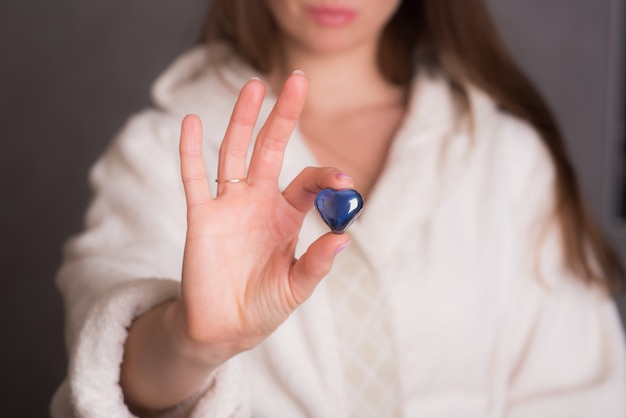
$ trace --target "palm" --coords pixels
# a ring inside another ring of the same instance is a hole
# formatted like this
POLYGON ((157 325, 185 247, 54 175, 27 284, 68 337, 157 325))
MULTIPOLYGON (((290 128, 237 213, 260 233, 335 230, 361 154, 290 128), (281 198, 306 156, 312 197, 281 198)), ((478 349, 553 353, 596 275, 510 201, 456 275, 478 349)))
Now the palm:
POLYGON ((227 339, 232 341, 262 338, 262 334, 276 327, 295 306, 288 280, 293 259, 293 247, 302 217, 276 192, 274 196, 257 196, 256 191, 242 193, 235 191, 229 196, 198 209, 198 222, 190 222, 187 243, 183 294, 187 303, 194 307, 190 314, 196 316, 202 324, 201 334, 194 337, 204 340, 227 339), (194 274, 186 274, 189 269, 193 269, 194 274))
MULTIPOLYGON (((334 251, 347 241, 346 237, 328 234, 319 239, 299 261, 294 260, 294 251, 303 218, 311 206, 315 192, 322 187, 347 187, 347 180, 336 177, 337 171, 332 169, 304 170, 282 194, 278 189, 277 178, 281 167, 284 148, 303 105, 306 92, 306 80, 300 76, 288 79, 273 111, 259 134, 249 168, 247 182, 219 184, 216 199, 210 197, 201 154, 201 129, 197 118, 186 118, 181 137, 181 163, 188 208, 188 227, 182 281, 182 301, 186 331, 194 341, 213 346, 223 344, 240 351, 258 344, 283 322, 289 314, 307 298, 330 267, 334 251)), ((246 152, 263 94, 262 84, 255 80, 243 88, 221 148, 218 174, 221 179, 246 177, 246 152)))

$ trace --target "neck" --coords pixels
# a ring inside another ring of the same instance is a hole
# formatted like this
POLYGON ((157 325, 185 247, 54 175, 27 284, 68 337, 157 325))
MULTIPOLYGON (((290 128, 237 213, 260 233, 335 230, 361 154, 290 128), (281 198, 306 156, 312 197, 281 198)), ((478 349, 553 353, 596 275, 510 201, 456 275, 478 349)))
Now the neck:
POLYGON ((281 85, 286 76, 296 69, 301 70, 305 73, 311 86, 302 117, 306 118, 307 114, 322 115, 336 115, 357 112, 365 108, 393 105, 402 102, 404 98, 404 90, 400 87, 392 84, 384 78, 377 65, 376 46, 367 44, 350 50, 332 53, 304 51, 295 47, 287 48, 286 59, 267 77, 274 91, 279 91, 281 85))

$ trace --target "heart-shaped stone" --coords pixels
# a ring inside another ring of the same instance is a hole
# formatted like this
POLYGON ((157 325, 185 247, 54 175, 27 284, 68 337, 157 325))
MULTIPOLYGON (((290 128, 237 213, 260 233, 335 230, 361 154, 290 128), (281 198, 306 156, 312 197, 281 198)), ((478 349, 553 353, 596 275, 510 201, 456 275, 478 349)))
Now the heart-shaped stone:
POLYGON ((320 191, 317 195, 315 201, 315 206, 322 219, 330 228, 334 233, 343 233, 356 219, 360 213, 363 207, 363 198, 356 190, 350 189, 336 190, 327 188, 320 191))

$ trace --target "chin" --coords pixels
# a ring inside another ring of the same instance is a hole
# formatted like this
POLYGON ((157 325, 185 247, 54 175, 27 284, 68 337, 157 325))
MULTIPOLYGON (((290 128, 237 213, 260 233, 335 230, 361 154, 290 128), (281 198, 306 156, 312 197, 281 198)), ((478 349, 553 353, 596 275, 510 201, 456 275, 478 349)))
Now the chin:
POLYGON ((353 37, 340 36, 338 33, 325 33, 317 36, 309 37, 306 40, 302 39, 298 42, 299 47, 307 50, 313 53, 321 53, 325 54, 342 53, 354 50, 365 45, 365 42, 357 38, 353 37))

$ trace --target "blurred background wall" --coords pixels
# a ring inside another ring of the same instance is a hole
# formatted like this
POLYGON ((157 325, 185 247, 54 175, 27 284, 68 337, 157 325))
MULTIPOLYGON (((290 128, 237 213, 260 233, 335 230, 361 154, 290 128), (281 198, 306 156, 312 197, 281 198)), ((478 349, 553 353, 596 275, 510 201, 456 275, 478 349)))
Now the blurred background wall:
MULTIPOLYGON (((129 114, 149 105, 149 85, 174 57, 195 42, 207 7, 207 0, 168 1, 164 0, 54 1, 32 0, 27 2, 5 1, 0 4, 0 313, 2 328, 0 347, 1 416, 11 417, 46 417, 49 399, 65 373, 66 362, 62 338, 62 304, 52 281, 60 260, 61 245, 67 237, 79 231, 89 195, 86 180, 87 170, 129 114)), ((622 26, 625 8, 622 0, 488 0, 507 45, 545 94, 563 126, 584 191, 594 211, 626 260, 626 228, 618 215, 623 125, 620 103, 624 76, 622 26)))

